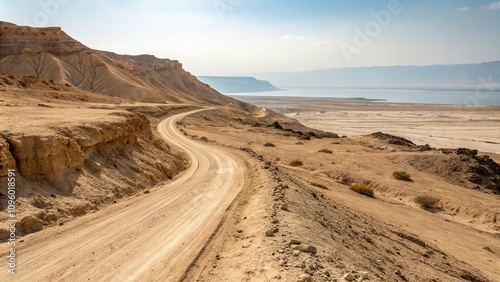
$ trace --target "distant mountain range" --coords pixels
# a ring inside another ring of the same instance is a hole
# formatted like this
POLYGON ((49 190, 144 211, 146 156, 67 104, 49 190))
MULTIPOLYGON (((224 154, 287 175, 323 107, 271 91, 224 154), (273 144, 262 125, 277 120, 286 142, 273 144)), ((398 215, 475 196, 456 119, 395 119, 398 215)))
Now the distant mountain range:
POLYGON ((259 80, 254 77, 242 77, 220 76, 196 76, 200 81, 207 84, 216 90, 222 93, 252 92, 266 91, 270 91, 281 90, 267 81, 263 80, 259 80))
POLYGON ((500 61, 495 61, 476 64, 442 65, 420 66, 404 66, 370 67, 337 68, 311 71, 291 72, 261 73, 253 74, 256 78, 267 80, 278 87, 343 87, 376 88, 436 88, 459 89, 474 89, 477 87, 486 87, 500 89, 500 61))

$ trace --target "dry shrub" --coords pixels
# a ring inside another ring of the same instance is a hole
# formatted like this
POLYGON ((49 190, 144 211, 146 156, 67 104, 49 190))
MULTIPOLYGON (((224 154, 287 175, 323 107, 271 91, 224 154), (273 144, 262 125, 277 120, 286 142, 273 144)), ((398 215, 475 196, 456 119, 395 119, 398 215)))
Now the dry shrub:
POLYGON ((266 142, 268 143, 266 143, 262 146, 269 147, 274 147, 276 146, 272 143, 266 142))
POLYGON ((303 161, 296 159, 298 160, 294 160, 290 162, 290 166, 297 167, 302 166, 304 165, 303 161))
POLYGON ((404 171, 394 171, 393 173, 393 177, 399 180, 403 181, 412 182, 411 176, 408 172, 404 171))
POLYGON ((350 188, 352 190, 356 192, 370 197, 374 197, 374 189, 368 185, 364 183, 353 183, 350 188))
POLYGON ((334 152, 332 150, 326 149, 322 149, 317 152, 319 152, 324 153, 331 154, 334 152))
POLYGON ((414 198, 414 202, 418 204, 421 208, 426 209, 432 209, 439 208, 439 203, 440 199, 439 198, 428 195, 421 195, 414 198))

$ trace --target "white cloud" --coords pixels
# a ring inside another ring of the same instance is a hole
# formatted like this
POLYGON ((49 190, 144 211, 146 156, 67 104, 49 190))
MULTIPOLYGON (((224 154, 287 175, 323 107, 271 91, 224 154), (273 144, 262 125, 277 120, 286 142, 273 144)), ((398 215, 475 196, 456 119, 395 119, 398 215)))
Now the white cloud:
POLYGON ((495 2, 488 4, 490 5, 483 6, 483 8, 492 10, 496 9, 500 9, 500 1, 496 2, 495 2))
POLYGON ((320 41, 314 42, 314 45, 324 45, 334 43, 338 41, 336 40, 331 38, 329 39, 328 39, 320 41))
POLYGON ((283 40, 295 40, 302 41, 311 39, 310 37, 306 36, 296 36, 286 35, 280 38, 283 40))
POLYGON ((456 10, 461 11, 465 11, 469 10, 469 7, 465 6, 461 7, 460 7, 456 10))

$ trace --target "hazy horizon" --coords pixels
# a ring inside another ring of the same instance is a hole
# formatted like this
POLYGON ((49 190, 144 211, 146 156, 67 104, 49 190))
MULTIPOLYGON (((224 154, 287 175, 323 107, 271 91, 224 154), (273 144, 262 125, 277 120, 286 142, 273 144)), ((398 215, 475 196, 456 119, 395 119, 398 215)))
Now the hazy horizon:
POLYGON ((153 1, 108 1, 104 2, 65 0, 17 1, 0 0, 0 20, 20 25, 43 26, 59 26, 72 37, 93 49, 110 51, 122 54, 152 54, 158 57, 179 60, 187 70, 196 75, 239 75, 266 72, 283 72, 316 70, 334 68, 405 65, 412 66, 478 63, 500 60, 500 1, 485 0, 439 1, 386 0, 345 2, 335 1, 318 1, 306 3, 302 1, 224 0, 201 1, 197 0, 159 2, 153 1))

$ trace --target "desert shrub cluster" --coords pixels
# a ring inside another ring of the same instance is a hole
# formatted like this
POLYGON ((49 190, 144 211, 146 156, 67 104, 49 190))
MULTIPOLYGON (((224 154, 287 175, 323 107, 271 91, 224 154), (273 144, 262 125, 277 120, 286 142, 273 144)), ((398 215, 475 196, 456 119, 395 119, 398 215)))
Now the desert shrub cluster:
POLYGON ((410 174, 408 172, 404 171, 394 171, 393 173, 393 177, 399 180, 404 181, 410 182, 413 181, 410 174))
POLYGON ((353 183, 350 188, 352 190, 356 192, 370 197, 374 197, 374 189, 365 183, 353 183))
POLYGON ((420 195, 414 198, 414 202, 418 204, 421 208, 426 209, 432 209, 439 208, 439 203, 440 199, 439 198, 428 195, 420 195))
POLYGON ((297 159, 292 161, 291 161, 289 165, 295 167, 303 166, 304 165, 303 161, 297 159))

